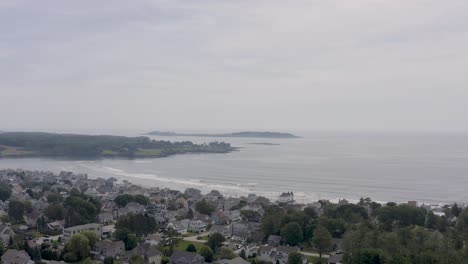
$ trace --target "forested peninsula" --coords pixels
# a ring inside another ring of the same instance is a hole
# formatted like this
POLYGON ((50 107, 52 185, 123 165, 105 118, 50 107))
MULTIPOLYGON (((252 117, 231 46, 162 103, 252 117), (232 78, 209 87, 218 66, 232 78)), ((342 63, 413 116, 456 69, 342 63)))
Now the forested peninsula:
POLYGON ((152 131, 146 134, 148 135, 159 136, 181 136, 204 137, 213 137, 236 138, 300 138, 297 136, 289 133, 273 132, 268 132, 248 131, 232 133, 214 134, 179 133, 174 132, 156 131, 152 131))
POLYGON ((222 142, 213 142, 206 144, 195 144, 189 141, 175 142, 152 140, 146 136, 138 137, 128 137, 122 136, 100 135, 63 134, 32 132, 9 132, 7 133, 0 133, 0 158, 43 157, 96 159, 101 158, 152 158, 165 157, 178 154, 195 153, 228 153, 235 149, 230 144, 222 142))

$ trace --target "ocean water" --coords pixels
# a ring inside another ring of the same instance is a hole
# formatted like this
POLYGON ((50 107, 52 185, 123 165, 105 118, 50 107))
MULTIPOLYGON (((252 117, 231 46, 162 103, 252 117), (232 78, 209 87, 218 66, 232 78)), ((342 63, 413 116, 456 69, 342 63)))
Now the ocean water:
POLYGON ((340 199, 356 200, 362 197, 370 197, 374 200, 404 202, 411 200, 428 203, 468 202, 468 134, 452 133, 304 133, 303 138, 289 139, 229 138, 163 137, 159 139, 174 141, 189 140, 199 143, 219 140, 227 142, 241 149, 228 154, 190 154, 154 159, 107 159, 91 161, 58 160, 54 159, 0 159, 0 168, 59 171, 64 170, 87 174, 91 177, 115 177, 146 186, 168 187, 182 190, 188 187, 198 188, 205 192, 216 189, 227 195, 237 196, 254 193, 275 199, 281 192, 293 191, 298 201, 304 202, 325 199, 335 200, 340 199), (250 143, 273 143, 279 145, 259 145, 250 143))

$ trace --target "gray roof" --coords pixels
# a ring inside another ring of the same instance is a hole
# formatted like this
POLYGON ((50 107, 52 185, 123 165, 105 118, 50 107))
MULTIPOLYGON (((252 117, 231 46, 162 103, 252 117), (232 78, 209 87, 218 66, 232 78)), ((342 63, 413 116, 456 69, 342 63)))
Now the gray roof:
POLYGON ((328 263, 342 263, 343 259, 343 255, 341 254, 333 254, 335 255, 330 255, 329 260, 328 258, 328 263))
POLYGON ((66 228, 65 230, 70 231, 79 231, 84 229, 95 228, 102 228, 102 224, 95 223, 92 223, 88 224, 76 226, 66 228))
POLYGON ((9 249, 2 255, 1 259, 3 263, 14 264, 25 264, 34 263, 34 261, 32 261, 30 257, 24 250, 9 249))
POLYGON ((288 254, 293 252, 297 252, 298 250, 298 248, 297 247, 283 246, 278 246, 276 250, 278 252, 283 252, 288 254))
POLYGON ((183 263, 191 263, 198 260, 203 257, 196 253, 192 252, 175 251, 170 258, 171 263, 172 262, 183 263))
POLYGON ((268 237, 268 241, 274 241, 279 243, 281 241, 282 237, 280 236, 275 235, 271 235, 268 237))
POLYGON ((238 257, 231 260, 227 259, 222 259, 215 262, 217 264, 249 264, 249 262, 245 260, 240 257, 238 257))

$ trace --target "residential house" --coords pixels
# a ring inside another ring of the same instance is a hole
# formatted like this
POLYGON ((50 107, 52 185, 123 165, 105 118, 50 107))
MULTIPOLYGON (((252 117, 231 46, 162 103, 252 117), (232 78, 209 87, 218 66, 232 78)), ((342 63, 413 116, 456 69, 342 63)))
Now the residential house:
POLYGON ((278 203, 283 204, 293 203, 294 201, 294 196, 293 192, 285 192, 287 193, 283 193, 279 196, 278 203))
POLYGON ((10 238, 15 236, 15 232, 13 230, 9 225, 4 224, 0 224, 0 238, 4 245, 8 245, 10 238))
POLYGON ((261 246, 257 249, 257 253, 256 255, 258 259, 259 260, 272 263, 274 263, 276 262, 272 260, 272 253, 274 253, 275 248, 271 246, 261 246))
POLYGON ((333 254, 329 256, 328 260, 328 264, 344 264, 343 257, 343 255, 341 254, 333 254))
POLYGON ((98 190, 97 192, 96 188, 89 188, 83 193, 88 196, 94 197, 98 195, 98 190))
POLYGON ((162 254, 158 249, 157 246, 149 245, 151 244, 143 243, 145 244, 141 244, 126 254, 126 258, 131 258, 131 256, 138 255, 143 256, 145 263, 154 264, 161 264, 162 254))
POLYGON ((244 251, 245 255, 247 258, 251 258, 256 256, 258 251, 260 247, 256 244, 250 243, 252 244, 247 244, 241 245, 239 249, 234 252, 237 254, 241 254, 242 251, 244 251))
POLYGON ((64 229, 63 225, 63 221, 54 221, 56 222, 47 223, 46 227, 51 231, 62 231, 64 229))
POLYGON ((101 238, 103 233, 102 228, 102 224, 94 223, 90 223, 92 224, 88 224, 70 227, 63 230, 63 237, 66 241, 67 240, 71 239, 73 235, 80 233, 84 231, 90 231, 95 232, 98 238, 101 238))
POLYGON ((145 206, 135 202, 128 202, 124 208, 122 208, 118 209, 117 216, 117 218, 131 213, 133 214, 137 214, 144 213, 145 211, 145 206))
POLYGON ((207 225, 206 223, 200 220, 196 220, 194 221, 190 221, 187 230, 190 232, 196 232, 198 233, 206 231, 207 225))
POLYGON ((34 264, 34 262, 30 257, 24 250, 8 249, 2 256, 1 258, 2 264, 34 264))
POLYGON ((280 236, 274 235, 270 235, 267 240, 269 246, 278 247, 280 245, 282 237, 280 236))
POLYGON ((259 260, 268 262, 273 263, 278 263, 283 264, 287 263, 287 261, 289 254, 293 252, 297 252, 299 250, 297 247, 281 246, 274 248, 276 247, 268 246, 262 246, 258 249, 257 254, 257 256, 259 260))
POLYGON ((188 252, 176 251, 171 256, 169 262, 171 264, 205 264, 204 257, 196 253, 192 252, 188 252))
POLYGON ((212 190, 211 192, 206 195, 205 196, 204 198, 209 201, 216 202, 218 202, 221 198, 222 200, 223 196, 220 192, 216 190, 212 190))
POLYGON ((229 222, 236 222, 242 220, 241 213, 240 215, 240 210, 228 210, 224 211, 224 214, 227 218, 229 222))
POLYGON ((214 263, 217 264, 249 264, 251 263, 245 260, 240 257, 238 257, 231 260, 227 259, 223 259, 215 261, 214 263))
POLYGON ((227 238, 232 236, 232 231, 231 233, 232 228, 230 226, 218 225, 212 225, 209 231, 210 231, 210 235, 215 233, 219 233, 224 236, 223 237, 227 238))
POLYGON ((251 205, 247 205, 241 208, 240 211, 244 211, 242 210, 248 211, 252 211, 256 212, 261 216, 263 216, 265 212, 265 211, 261 205, 253 204, 249 204, 251 205))
POLYGON ((29 227, 36 227, 37 225, 37 220, 43 216, 44 215, 40 212, 30 212, 32 213, 27 213, 24 215, 24 219, 26 223, 29 227))
MULTIPOLYGON (((278 246, 276 249, 276 260, 279 260, 280 263, 283 264, 287 263, 287 260, 290 253, 297 252, 299 251, 299 248, 295 247, 285 246, 278 246)), ((277 261, 273 262, 276 263, 276 262, 277 261)))
POLYGON ((188 199, 197 200, 202 198, 201 191, 197 189, 191 188, 187 188, 184 192, 184 194, 188 199))
POLYGON ((242 219, 241 215, 240 210, 228 210, 224 211, 224 214, 227 218, 229 222, 236 222, 242 220, 242 219))
POLYGON ((176 222, 172 222, 168 223, 167 227, 169 230, 169 228, 174 230, 180 234, 186 234, 188 232, 187 228, 189 227, 183 223, 182 223, 179 221, 174 221, 176 222))
POLYGON ((113 221, 114 219, 113 214, 111 213, 101 213, 99 214, 98 215, 98 222, 102 224, 109 223, 113 221))
POLYGON ((211 219, 214 224, 220 225, 224 225, 228 223, 228 219, 225 215, 223 211, 219 210, 214 212, 211 214, 211 219))
POLYGON ((349 201, 345 199, 339 199, 338 204, 338 206, 340 206, 344 205, 349 204, 349 201))
POLYGON ((145 239, 145 243, 147 243, 151 245, 158 246, 162 240, 162 238, 161 234, 150 234, 152 235, 148 235, 145 239))
POLYGON ((115 202, 113 201, 107 201, 102 205, 101 210, 101 212, 106 213, 112 213, 117 206, 115 202))
POLYGON ((104 240, 96 242, 95 248, 91 253, 94 257, 94 258, 99 260, 103 260, 108 257, 111 257, 115 259, 119 259, 121 257, 125 254, 125 245, 123 241, 117 241, 104 240))

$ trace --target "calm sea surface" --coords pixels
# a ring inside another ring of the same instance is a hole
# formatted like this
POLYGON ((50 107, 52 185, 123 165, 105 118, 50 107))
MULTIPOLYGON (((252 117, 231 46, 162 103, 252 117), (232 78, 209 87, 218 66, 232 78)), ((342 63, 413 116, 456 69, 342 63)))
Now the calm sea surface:
POLYGON ((163 137, 159 139, 174 141, 189 140, 199 143, 218 140, 228 142, 237 147, 241 147, 240 151, 227 154, 194 154, 173 156, 168 158, 127 160, 123 159, 108 159, 93 161, 79 161, 44 159, 0 159, 0 168, 59 171, 64 170, 87 174, 91 177, 114 177, 149 186, 169 187, 182 190, 188 187, 198 188, 206 192, 214 188, 234 197, 254 192, 274 199, 282 191, 294 191, 298 201, 310 201, 320 199, 335 199, 344 198, 353 200, 368 196, 377 201, 394 201, 401 202, 412 200, 429 203, 454 202, 468 202, 468 134, 415 134, 310 133, 301 135, 305 138, 293 139, 216 138, 177 137, 173 138, 163 137), (280 145, 257 145, 249 143, 274 143, 280 145))

